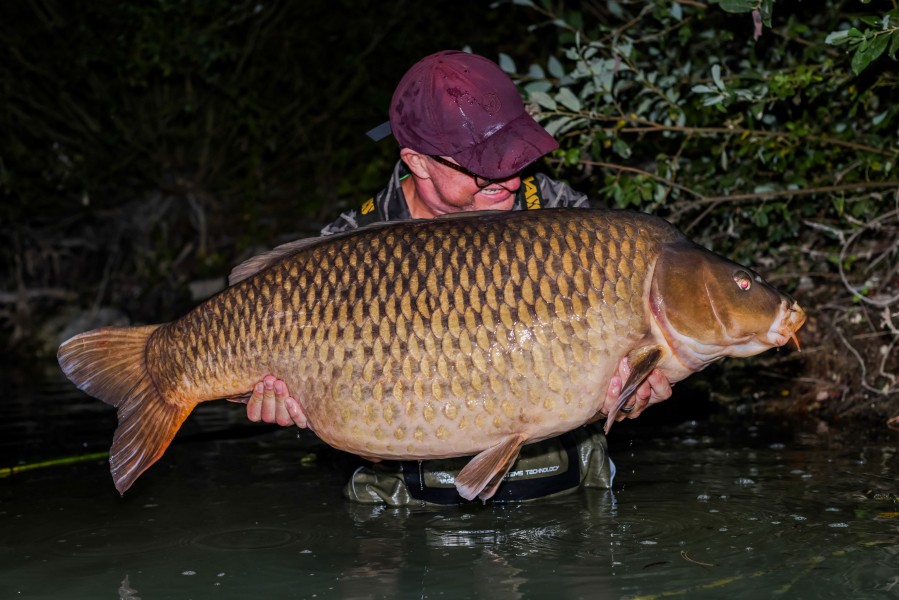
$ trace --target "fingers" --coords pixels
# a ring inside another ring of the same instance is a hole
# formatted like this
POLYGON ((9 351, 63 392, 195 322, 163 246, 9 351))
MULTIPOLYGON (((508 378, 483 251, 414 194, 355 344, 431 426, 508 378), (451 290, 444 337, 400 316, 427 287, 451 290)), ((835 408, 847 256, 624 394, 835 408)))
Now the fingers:
POLYGON ((296 400, 291 397, 288 397, 286 403, 288 413, 293 423, 300 428, 308 428, 308 422, 302 408, 296 400))
POLYGON ((662 371, 658 369, 654 369, 638 389, 635 394, 635 400, 633 404, 633 410, 628 413, 627 418, 636 418, 647 408, 651 405, 661 402, 669 398, 672 393, 672 385, 662 371))
POLYGON ((251 421, 255 422, 276 423, 282 426, 296 425, 301 428, 308 428, 308 421, 298 401, 291 396, 285 382, 271 375, 266 375, 263 380, 257 383, 247 404, 247 418, 251 421))
POLYGON ((277 408, 277 401, 275 393, 275 386, 276 380, 274 376, 268 375, 263 380, 264 389, 262 403, 261 418, 263 422, 270 423, 276 422, 277 408))
MULTIPOLYGON (((636 390, 626 406, 622 407, 614 419, 618 421, 628 418, 637 418, 648 406, 665 400, 671 396, 672 392, 671 383, 661 370, 655 368, 647 378, 636 390)), ((609 414, 619 400, 624 380, 625 382, 632 371, 626 357, 619 362, 617 371, 611 378, 602 410, 604 414, 609 414)))
POLYGON ((622 385, 622 378, 617 374, 612 376, 606 395, 606 404, 615 404, 620 396, 622 385))
POLYGON ((289 412, 286 403, 286 387, 283 381, 277 380, 274 384, 273 395, 274 399, 274 419, 279 425, 284 426, 294 424, 289 412))
POLYGON ((286 384, 280 380, 276 380, 274 386, 275 406, 275 421, 281 426, 296 425, 301 428, 307 427, 307 422, 304 414, 298 402, 292 397, 288 393, 286 384))
POLYGON ((650 374, 646 383, 651 387, 651 393, 649 403, 654 404, 668 399, 672 394, 672 385, 666 376, 658 369, 654 369, 650 374))
POLYGON ((262 409, 264 393, 264 381, 260 381, 255 385, 251 396, 247 403, 246 412, 248 419, 253 422, 259 422, 262 418, 262 409))

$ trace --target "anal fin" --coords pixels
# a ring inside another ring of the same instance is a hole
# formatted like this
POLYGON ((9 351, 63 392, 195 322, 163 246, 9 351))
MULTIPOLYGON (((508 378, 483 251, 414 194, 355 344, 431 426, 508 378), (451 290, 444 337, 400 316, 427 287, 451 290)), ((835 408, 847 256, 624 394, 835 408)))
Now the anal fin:
POLYGON ((618 414, 631 398, 657 365, 662 357, 662 349, 658 346, 646 346, 635 349, 627 357, 631 372, 622 388, 618 401, 608 415, 603 431, 608 434, 618 414))
POLYGON ((518 457, 522 445, 527 438, 524 434, 513 434, 504 438, 499 443, 475 456, 459 473, 456 478, 455 483, 458 493, 467 500, 473 500, 476 496, 485 501, 495 494, 502 480, 518 457))

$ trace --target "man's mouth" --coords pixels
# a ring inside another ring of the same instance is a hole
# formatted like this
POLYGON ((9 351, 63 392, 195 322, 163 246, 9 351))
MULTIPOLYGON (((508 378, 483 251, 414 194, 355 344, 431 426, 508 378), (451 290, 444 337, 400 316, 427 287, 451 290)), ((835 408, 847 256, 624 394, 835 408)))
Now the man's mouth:
POLYGON ((479 193, 487 197, 494 199, 498 199, 505 196, 505 194, 513 195, 516 193, 518 186, 514 186, 514 189, 497 183, 489 186, 480 190, 479 193))

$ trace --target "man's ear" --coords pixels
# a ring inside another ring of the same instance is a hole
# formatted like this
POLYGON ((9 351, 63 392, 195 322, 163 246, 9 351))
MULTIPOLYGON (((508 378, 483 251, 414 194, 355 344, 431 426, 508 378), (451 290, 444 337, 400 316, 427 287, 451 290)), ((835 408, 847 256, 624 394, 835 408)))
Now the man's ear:
POLYGON ((400 156, 414 176, 421 179, 430 179, 429 164, 426 155, 420 153, 408 148, 402 148, 400 151, 400 156))

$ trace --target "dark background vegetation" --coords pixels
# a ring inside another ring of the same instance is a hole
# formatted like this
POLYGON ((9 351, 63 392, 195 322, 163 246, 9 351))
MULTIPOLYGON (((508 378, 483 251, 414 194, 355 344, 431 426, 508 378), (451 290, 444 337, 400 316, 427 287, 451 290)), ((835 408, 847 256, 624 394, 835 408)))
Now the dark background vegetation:
POLYGON ((263 248, 309 234, 384 186, 398 153, 393 138, 374 143, 363 133, 384 121, 392 90, 406 69, 427 53, 462 47, 503 62, 519 82, 536 114, 564 146, 540 166, 609 206, 636 208, 664 215, 704 244, 753 266, 798 298, 811 314, 800 354, 785 351, 715 369, 706 382, 712 395, 726 406, 813 414, 826 419, 870 419, 879 424, 899 413, 899 230, 896 77, 899 20, 894 3, 658 0, 571 3, 551 2, 365 1, 137 2, 39 0, 4 4, 0 30, 0 344, 21 364, 52 355, 60 337, 80 328, 108 323, 165 321, 179 315, 221 284, 230 267, 263 248))

